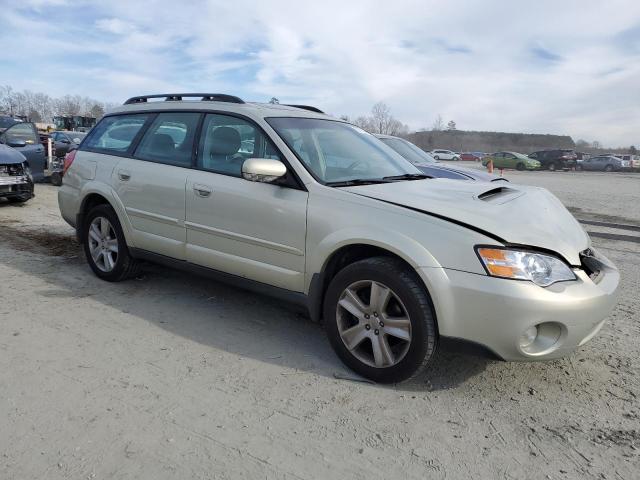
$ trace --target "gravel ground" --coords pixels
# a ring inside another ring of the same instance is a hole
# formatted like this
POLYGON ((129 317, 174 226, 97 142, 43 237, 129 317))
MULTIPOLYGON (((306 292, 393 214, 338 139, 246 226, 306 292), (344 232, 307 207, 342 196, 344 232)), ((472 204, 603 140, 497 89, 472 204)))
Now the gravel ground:
POLYGON ((416 383, 387 387, 360 382, 334 356, 320 328, 292 307, 267 298, 152 265, 139 279, 117 284, 101 283, 89 270, 69 228, 59 217, 53 186, 37 185, 37 197, 23 206, 0 205, 0 479, 44 479, 279 478, 434 479, 636 479, 640 478, 640 348, 639 335, 640 231, 618 225, 640 226, 640 175, 545 172, 507 172, 510 180, 547 187, 559 196, 593 234, 594 243, 622 268, 621 300, 599 336, 568 358, 548 363, 506 363, 444 352, 432 374, 416 383))

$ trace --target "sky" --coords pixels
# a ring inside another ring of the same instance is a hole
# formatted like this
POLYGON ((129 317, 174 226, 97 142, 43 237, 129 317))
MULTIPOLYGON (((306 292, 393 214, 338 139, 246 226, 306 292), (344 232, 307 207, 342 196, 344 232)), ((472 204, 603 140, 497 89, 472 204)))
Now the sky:
POLYGON ((376 0, 268 1, 222 0, 142 1, 0 0, 0 84, 60 96, 73 93, 119 104, 132 95, 177 92, 205 92, 230 93, 251 101, 266 101, 275 96, 283 103, 312 104, 331 114, 354 117, 369 113, 373 103, 384 101, 394 116, 414 129, 430 129, 439 114, 445 122, 453 119, 461 130, 565 134, 610 146, 640 145, 640 0, 484 1, 376 0))

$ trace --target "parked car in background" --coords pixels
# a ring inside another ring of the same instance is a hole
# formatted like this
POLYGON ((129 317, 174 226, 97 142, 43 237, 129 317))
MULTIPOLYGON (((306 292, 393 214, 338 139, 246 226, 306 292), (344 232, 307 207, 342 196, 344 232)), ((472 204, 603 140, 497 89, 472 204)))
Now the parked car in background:
POLYGON ((567 149, 557 149, 553 150, 546 150, 534 152, 528 155, 528 157, 539 161, 542 169, 547 169, 551 171, 562 170, 567 170, 575 167, 577 162, 577 155, 573 150, 567 149))
POLYGON ((614 156, 608 155, 600 155, 591 157, 581 162, 581 169, 588 171, 607 171, 605 172, 619 171, 630 168, 630 161, 626 160, 626 161, 614 156))
POLYGON ((463 180, 492 181, 507 181, 505 178, 478 170, 461 167, 454 167, 440 163, 434 159, 431 155, 412 143, 404 139, 398 137, 387 135, 377 134, 376 137, 399 154, 412 163, 420 170, 428 176, 436 178, 447 178, 463 180))
POLYGON ((43 180, 45 176, 46 160, 46 153, 45 148, 42 144, 37 130, 34 124, 29 122, 16 123, 5 130, 0 135, 0 143, 7 145, 15 149, 25 156, 31 171, 32 177, 34 181, 39 181, 43 180))
POLYGON ((459 161, 460 157, 457 153, 449 150, 437 149, 430 152, 433 157, 437 160, 450 160, 459 161))
POLYGON ((464 161, 479 161, 483 158, 482 157, 472 152, 465 152, 460 155, 460 159, 464 161))
POLYGON ((31 173, 26 159, 24 155, 15 149, 6 145, 0 144, 0 198, 5 198, 12 202, 25 202, 33 197, 34 188, 31 173))
POLYGON ((17 120, 13 117, 8 115, 0 115, 0 133, 1 133, 8 128, 19 122, 19 120, 17 120))
POLYGON ((625 154, 621 155, 616 155, 617 157, 622 159, 624 161, 628 161, 629 163, 629 167, 635 169, 640 168, 640 155, 630 154, 625 154))
POLYGON ((494 168, 506 168, 520 170, 536 170, 541 168, 540 162, 539 162, 520 153, 504 151, 506 152, 498 152, 485 156, 482 160, 482 165, 486 167, 490 160, 493 162, 494 168))
POLYGON ((50 135, 55 145, 56 157, 63 158, 70 151, 77 148, 86 135, 84 132, 66 131, 53 131, 50 135))

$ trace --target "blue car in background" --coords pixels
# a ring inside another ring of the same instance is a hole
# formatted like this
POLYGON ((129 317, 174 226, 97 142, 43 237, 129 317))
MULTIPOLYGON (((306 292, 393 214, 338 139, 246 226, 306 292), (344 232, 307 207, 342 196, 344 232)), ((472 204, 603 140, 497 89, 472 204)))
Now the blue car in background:
POLYGON ((504 178, 478 170, 461 167, 455 167, 439 163, 435 158, 412 143, 399 137, 387 135, 375 134, 376 137, 403 157, 412 163, 426 175, 436 178, 446 178, 462 180, 469 180, 489 182, 498 181, 508 181, 504 178))
MULTIPOLYGON (((22 154, 25 158, 32 175, 33 181, 43 181, 45 178, 45 171, 47 160, 45 149, 41 142, 37 129, 33 123, 27 122, 18 122, 12 119, 14 123, 4 128, 0 135, 0 143, 12 148, 22 154)), ((11 122, 4 122, 6 124, 11 122)))

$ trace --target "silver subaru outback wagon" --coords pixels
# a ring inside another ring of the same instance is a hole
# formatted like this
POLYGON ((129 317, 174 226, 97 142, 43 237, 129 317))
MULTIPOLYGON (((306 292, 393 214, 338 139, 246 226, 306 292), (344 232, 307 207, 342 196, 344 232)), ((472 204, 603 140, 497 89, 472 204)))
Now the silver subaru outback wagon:
POLYGON ((379 382, 398 382, 427 371, 441 340, 449 338, 476 343, 503 360, 542 360, 564 356, 596 335, 615 303, 620 274, 610 261, 592 247, 588 235, 557 198, 544 189, 520 185, 473 182, 428 177, 377 138, 348 123, 326 115, 314 107, 248 103, 235 96, 219 94, 171 94, 134 97, 102 119, 75 152, 68 155, 58 201, 63 218, 76 229, 92 271, 107 282, 125 280, 136 272, 141 261, 152 261, 223 279, 244 288, 269 293, 307 306, 313 320, 322 321, 335 352, 353 371, 379 382))

